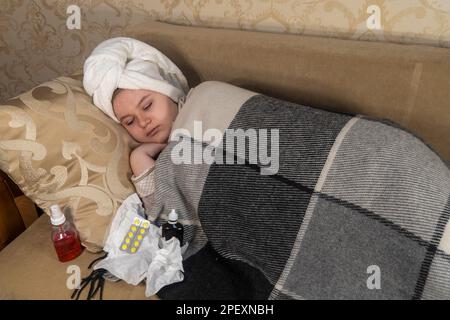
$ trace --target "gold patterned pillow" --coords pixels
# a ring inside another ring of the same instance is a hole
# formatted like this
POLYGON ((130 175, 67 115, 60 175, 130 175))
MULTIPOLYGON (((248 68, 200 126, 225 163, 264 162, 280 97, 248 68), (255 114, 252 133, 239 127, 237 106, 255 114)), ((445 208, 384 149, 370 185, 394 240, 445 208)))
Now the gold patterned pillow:
POLYGON ((70 77, 60 77, 36 87, 10 100, 4 105, 0 105, 0 169, 9 175, 25 194, 48 213, 49 206, 56 203, 60 205, 65 213, 69 214, 78 230, 83 244, 91 251, 100 251, 103 245, 113 214, 125 198, 134 192, 130 179, 131 174, 128 157, 130 151, 136 144, 121 126, 110 119, 92 104, 91 99, 85 92, 82 85, 82 75, 78 74, 70 77))

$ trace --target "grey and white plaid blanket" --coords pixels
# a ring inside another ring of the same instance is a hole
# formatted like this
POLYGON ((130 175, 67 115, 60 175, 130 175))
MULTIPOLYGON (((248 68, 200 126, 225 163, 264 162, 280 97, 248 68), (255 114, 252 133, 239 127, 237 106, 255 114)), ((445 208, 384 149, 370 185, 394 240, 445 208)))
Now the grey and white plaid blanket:
MULTIPOLYGON (((192 128, 192 121, 202 121, 203 128, 236 129, 279 129, 278 155, 279 165, 276 174, 261 174, 261 164, 249 161, 250 147, 245 148, 244 164, 208 164, 203 160, 205 151, 214 148, 212 144, 192 137, 183 139, 192 146, 191 163, 174 164, 173 157, 180 143, 172 141, 157 159, 155 205, 152 209, 162 222, 171 208, 176 208, 185 227, 185 239, 191 243, 185 257, 185 282, 166 287, 158 293, 162 298, 177 299, 408 299, 450 299, 450 173, 448 164, 417 137, 391 123, 365 117, 333 113, 272 98, 218 82, 209 82, 192 89, 176 123, 176 128, 192 128)), ((225 133, 221 146, 226 150, 225 133)), ((243 154, 235 153, 235 160, 243 154)))

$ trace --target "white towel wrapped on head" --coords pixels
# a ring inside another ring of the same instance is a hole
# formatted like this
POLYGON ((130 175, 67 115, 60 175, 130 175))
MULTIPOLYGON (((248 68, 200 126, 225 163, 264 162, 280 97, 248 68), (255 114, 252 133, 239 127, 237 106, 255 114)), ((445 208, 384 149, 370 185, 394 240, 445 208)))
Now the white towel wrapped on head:
POLYGON ((187 81, 185 77, 178 67, 168 58, 162 53, 153 47, 141 41, 132 38, 122 37, 117 37, 106 40, 98 45, 84 63, 84 72, 83 85, 87 93, 93 97, 94 104, 115 121, 119 122, 114 113, 112 105, 112 97, 114 92, 117 88, 128 89, 144 89, 158 92, 167 96, 177 103, 179 99, 186 95, 189 89, 187 81))

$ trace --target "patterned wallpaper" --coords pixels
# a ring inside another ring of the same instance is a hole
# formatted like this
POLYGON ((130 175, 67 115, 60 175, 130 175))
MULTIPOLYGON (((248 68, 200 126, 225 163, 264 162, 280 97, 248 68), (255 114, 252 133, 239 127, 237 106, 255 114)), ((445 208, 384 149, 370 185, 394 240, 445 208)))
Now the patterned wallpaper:
POLYGON ((179 24, 255 30, 272 32, 319 35, 363 40, 426 44, 446 47, 450 47, 450 0, 239 0, 96 0, 1 0, 0 11, 0 103, 6 99, 17 95, 33 86, 63 74, 69 74, 82 67, 84 60, 98 43, 105 39, 120 35, 129 27, 149 19, 156 19, 179 24))

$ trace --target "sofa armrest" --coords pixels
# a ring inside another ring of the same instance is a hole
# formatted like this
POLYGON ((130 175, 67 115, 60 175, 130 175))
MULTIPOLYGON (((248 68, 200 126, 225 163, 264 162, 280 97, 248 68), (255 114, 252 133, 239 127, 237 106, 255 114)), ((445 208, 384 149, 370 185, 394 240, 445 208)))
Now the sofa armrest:
POLYGON ((21 233, 25 230, 25 225, 18 208, 11 189, 8 184, 6 175, 2 172, 0 172, 0 250, 13 240, 21 233))

